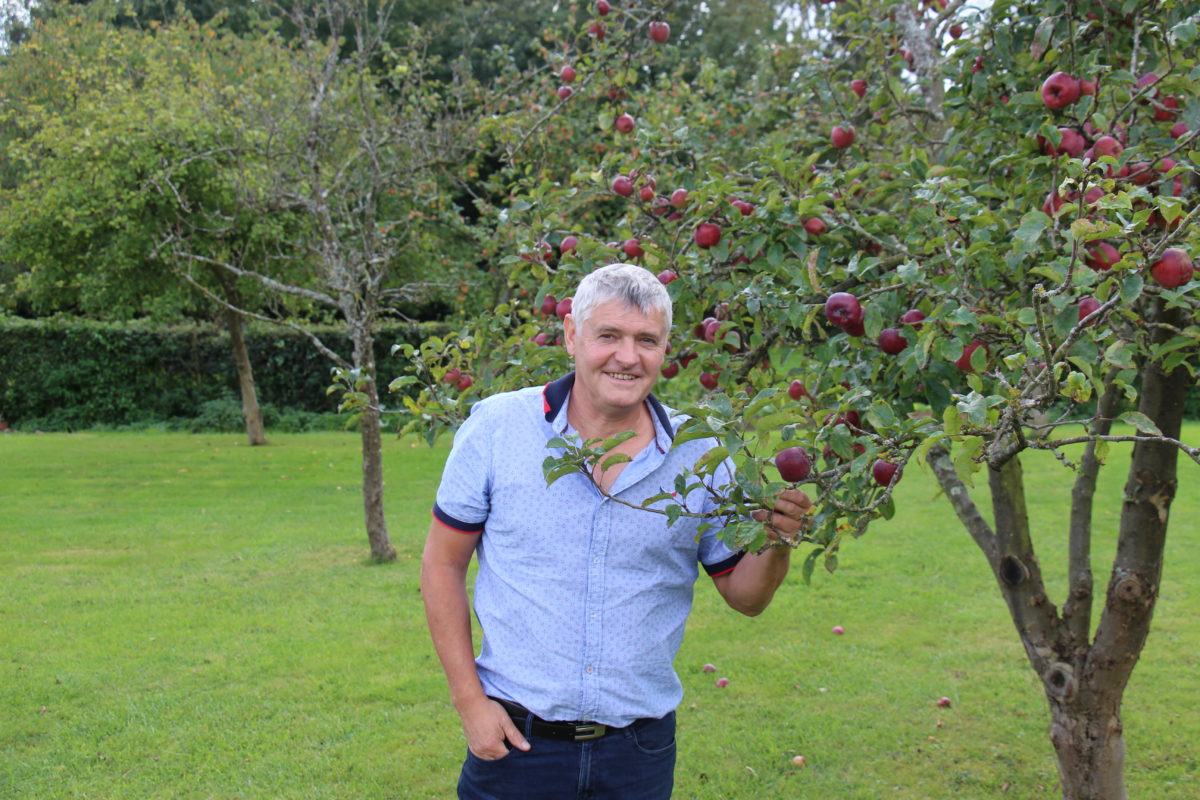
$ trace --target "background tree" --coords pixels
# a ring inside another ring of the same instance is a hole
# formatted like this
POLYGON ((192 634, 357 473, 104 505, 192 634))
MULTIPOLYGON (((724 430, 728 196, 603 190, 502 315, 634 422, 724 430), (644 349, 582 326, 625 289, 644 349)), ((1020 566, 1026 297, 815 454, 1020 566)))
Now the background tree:
MULTIPOLYGON (((385 41, 392 5, 333 0, 289 9, 288 20, 296 35, 290 53, 296 88, 283 104, 258 103, 252 130, 265 132, 261 138, 240 140, 239 156, 266 167, 270 180, 243 182, 237 192, 238 214, 269 220, 281 212, 303 216, 304 224, 279 255, 253 267, 218 254, 193 250, 188 238, 171 235, 159 243, 175 257, 201 268, 216 267, 241 280, 254 281, 284 307, 294 300, 330 310, 345 327, 353 346, 351 360, 344 359, 308 330, 311 341, 331 359, 360 402, 357 420, 362 439, 364 514, 373 559, 384 561, 395 558, 384 517, 380 406, 373 345, 381 322, 409 302, 465 286, 449 267, 454 250, 477 245, 444 190, 446 174, 468 169, 473 156, 469 122, 475 112, 456 100, 458 89, 426 77, 417 41, 408 50, 395 50, 385 41), (283 268, 299 263, 311 269, 311 281, 297 282, 283 268)), ((208 152, 194 152, 182 161, 209 160, 208 152)), ((292 315, 262 314, 262 318, 288 322, 292 315)))
MULTIPOLYGON (((1146 639, 1156 599, 1178 454, 1200 460, 1200 449, 1179 440, 1185 398, 1200 360, 1191 252, 1195 251, 1196 20, 1178 4, 996 3, 982 13, 957 2, 914 6, 866 1, 818 9, 832 33, 759 52, 753 78, 708 61, 674 72, 648 25, 668 12, 656 3, 615 3, 607 16, 578 16, 555 43, 540 85, 488 131, 505 148, 512 169, 495 177, 513 196, 496 240, 508 244, 502 293, 493 313, 447 340, 404 351, 413 363, 405 386, 420 385, 408 427, 431 436, 457 425, 475 396, 549 378, 565 367, 554 305, 593 267, 620 258, 658 271, 676 303, 676 332, 660 393, 694 416, 680 437, 712 436, 721 444, 684 481, 702 479, 725 454, 739 462, 735 483, 724 488, 733 521, 781 488, 770 459, 782 448, 801 447, 786 478, 808 484, 821 508, 803 541, 805 576, 820 562, 835 569, 843 542, 896 511, 890 494, 905 469, 926 461, 992 570, 1032 667, 1043 683, 1065 798, 1124 798, 1121 698, 1146 639), (1093 591, 1092 528, 1095 478, 1115 441, 1133 445, 1106 590, 1093 591), (1075 487, 1070 510, 1058 531, 1033 532, 1026 514, 1020 455, 1033 448, 1055 453, 1075 487), (1060 606, 1049 598, 1034 543, 1037 534, 1067 538, 1069 588, 1060 606), (464 390, 446 381, 468 371, 478 379, 464 390), (990 523, 974 498, 982 492, 991 504, 990 523)), ((585 480, 578 467, 601 453, 598 443, 576 443, 550 458, 547 478, 585 480)), ((735 546, 762 546, 757 526, 734 523, 723 534, 735 546)))
MULTIPOLYGON (((258 167, 234 158, 233 139, 248 135, 245 97, 277 97, 293 85, 284 52, 267 41, 248 41, 187 21, 146 31, 109 25, 106 9, 96 7, 43 19, 9 58, 4 75, 11 102, 2 121, 10 143, 6 152, 9 181, 0 210, 0 252, 11 273, 13 302, 36 313, 73 312, 111 320, 147 315, 163 320, 204 313, 210 307, 174 270, 179 263, 163 256, 156 243, 168 232, 186 238, 191 249, 242 262, 262 260, 277 247, 295 218, 250 216, 237 206, 234 188, 258 167)), ((240 315, 227 309, 260 300, 253 284, 239 285, 224 271, 210 271, 201 285, 221 298, 238 374, 247 434, 251 445, 266 442, 240 315)))

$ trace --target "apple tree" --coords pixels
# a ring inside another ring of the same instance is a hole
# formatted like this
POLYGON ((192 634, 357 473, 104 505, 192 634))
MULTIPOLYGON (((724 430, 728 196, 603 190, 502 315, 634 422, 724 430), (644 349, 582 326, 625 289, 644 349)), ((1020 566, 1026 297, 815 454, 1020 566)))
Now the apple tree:
MULTIPOLYGON (((991 569, 1032 667, 1043 683, 1064 798, 1124 798, 1121 700, 1148 633, 1162 574, 1164 545, 1180 454, 1200 462, 1200 446, 1181 440, 1184 403, 1200 365, 1195 192, 1200 106, 1195 17, 1183 3, 994 3, 986 11, 937 0, 920 5, 859 0, 796 10, 807 34, 759 50, 752 74, 711 61, 671 67, 672 34, 651 36, 651 23, 670 18, 664 3, 616 2, 602 18, 588 5, 571 28, 547 39, 545 67, 525 97, 489 130, 510 164, 498 241, 509 250, 494 267, 499 303, 451 337, 408 350, 409 424, 431 438, 456 426, 479 395, 552 378, 569 367, 558 341, 565 296, 592 267, 615 260, 634 261, 658 273, 676 303, 672 353, 656 392, 691 415, 679 438, 713 437, 719 445, 674 487, 707 479, 725 455, 739 464, 733 482, 723 488, 729 543, 752 549, 766 545, 760 527, 740 521, 790 481, 803 482, 818 503, 811 527, 798 540, 806 576, 820 563, 833 570, 845 540, 897 512, 891 494, 907 469, 929 468, 991 569), (1068 541, 1069 587, 1058 603, 1048 595, 1028 515, 1021 457, 1034 449, 1053 453, 1074 489, 1060 529, 1040 533, 1068 541), (1098 580, 1090 557, 1096 479, 1102 467, 1127 470, 1115 559, 1098 580), (1133 443, 1127 466, 1110 454, 1116 442, 1133 443), (981 493, 990 499, 990 520, 976 501, 981 493)), ((573 473, 614 442, 556 442, 546 466, 549 481, 573 473)))

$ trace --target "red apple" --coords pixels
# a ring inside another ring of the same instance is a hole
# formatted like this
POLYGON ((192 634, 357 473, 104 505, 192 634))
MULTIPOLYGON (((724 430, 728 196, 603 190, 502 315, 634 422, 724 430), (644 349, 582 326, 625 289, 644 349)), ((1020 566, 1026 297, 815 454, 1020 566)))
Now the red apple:
POLYGON ((1074 103, 1079 99, 1081 92, 1080 81, 1069 74, 1061 71, 1053 74, 1044 81, 1041 88, 1041 96, 1044 104, 1050 109, 1058 110, 1074 103))
POLYGON ((843 635, 845 631, 842 625, 836 625, 832 627, 831 632, 836 635, 843 635))
POLYGON ((805 481, 811 472, 812 462, 806 451, 800 447, 790 447, 779 452, 775 458, 775 464, 779 471, 782 478, 785 482, 793 483, 805 481))
POLYGON ((571 312, 573 303, 573 298, 567 297, 558 302, 556 306, 555 312, 558 317, 562 319, 571 312))
POLYGON ((838 125, 832 129, 830 139, 832 146, 838 149, 844 149, 850 147, 855 140, 855 131, 853 127, 848 125, 844 126, 838 125))
POLYGON ((867 89, 867 83, 864 79, 856 78, 851 81, 850 86, 851 90, 861 99, 865 94, 867 89))
POLYGON ((961 24, 956 23, 949 28, 949 33, 952 38, 956 40, 961 37, 963 32, 963 28, 961 24))
POLYGON ((561 240, 559 248, 562 255, 572 252, 577 246, 578 242, 576 236, 568 235, 561 240))
POLYGON ((473 379, 468 375, 464 375, 456 382, 456 387, 460 392, 465 391, 473 385, 473 379))
POLYGON ((1094 96, 1096 93, 1096 83, 1091 81, 1080 79, 1080 87, 1081 95, 1094 96))
POLYGON ((1118 157, 1124 149, 1122 144, 1114 137, 1110 135, 1105 135, 1096 139, 1092 147, 1090 152, 1094 153, 1093 160, 1098 159, 1103 156, 1118 157))
MULTIPOLYGON (((599 41, 601 41, 605 38, 606 30, 604 24, 601 22, 597 21, 589 25, 588 31, 590 35, 599 41)), ((606 2, 604 6, 608 6, 606 2)))
POLYGON ((821 218, 817 217, 806 219, 803 226, 808 234, 815 237, 823 234, 827 231, 827 226, 821 218))
POLYGON ((1179 104, 1178 99, 1174 96, 1167 95, 1157 101, 1155 107, 1153 116, 1156 121, 1170 121, 1178 114, 1179 104))
POLYGON ((678 274, 674 270, 664 269, 658 273, 657 278, 664 286, 669 284, 678 278, 678 274))
POLYGON ((640 189, 639 194, 640 199, 644 202, 651 202, 654 198, 654 188, 648 185, 645 185, 640 189))
POLYGON ((1078 304, 1078 319, 1081 321, 1088 316, 1101 307, 1101 303, 1093 297, 1089 296, 1082 297, 1078 304))
POLYGON ((799 380, 793 380, 790 384, 787 390, 790 397, 795 401, 799 401, 804 397, 811 397, 803 383, 799 380))
POLYGON ((461 371, 456 367, 452 367, 444 373, 443 380, 444 382, 452 384, 457 383, 462 376, 461 371))
POLYGON ((569 64, 563 66, 560 71, 560 78, 563 83, 572 83, 576 77, 576 70, 569 64))
POLYGON ((626 256, 633 259, 640 258, 645 255, 645 251, 640 245, 640 240, 636 238, 629 238, 623 244, 623 250, 626 256))
POLYGON ((1056 149, 1048 140, 1043 140, 1043 153, 1054 156, 1066 153, 1073 158, 1077 158, 1082 155, 1086 147, 1086 139, 1075 129, 1061 126, 1058 130, 1061 135, 1060 143, 1056 149))
POLYGON ((632 181, 628 176, 620 175, 613 179, 611 186, 612 191, 622 196, 627 197, 631 196, 634 190, 634 186, 632 181))
POLYGON ((694 240, 699 247, 707 249, 715 246, 721 241, 721 228, 716 223, 706 222, 697 226, 694 233, 694 240))
POLYGON ((688 191, 683 188, 675 189, 670 196, 670 204, 677 209, 682 209, 688 204, 688 191))
POLYGON ((1191 280, 1193 272, 1193 267, 1191 259, 1187 252, 1179 248, 1166 248, 1160 257, 1151 267, 1151 275, 1157 283, 1165 288, 1176 288, 1185 284, 1191 280))
POLYGON ((562 100, 568 99, 573 93, 571 86, 563 85, 558 88, 557 92, 557 96, 562 100))
POLYGON ((898 482, 902 476, 902 472, 896 464, 883 459, 877 459, 872 466, 872 476, 876 483, 882 486, 886 487, 894 482, 898 482))
POLYGON ((911 309, 900 316, 900 322, 904 324, 911 324, 915 330, 921 330, 922 324, 926 317, 919 309, 911 309))
POLYGON ((861 324, 863 317, 863 309, 857 298, 852 294, 845 292, 837 292, 830 295, 824 306, 824 311, 827 318, 834 325, 845 328, 852 325, 861 324))
POLYGON ((615 126, 618 131, 625 134, 631 133, 634 130, 635 124, 634 118, 627 113, 623 113, 615 119, 615 126))
POLYGON ((648 29, 649 38, 655 42, 661 44, 665 43, 669 39, 670 33, 670 27, 668 23, 656 20, 650 23, 648 29))
POLYGON ((878 339, 878 343, 882 351, 888 354, 893 355, 899 354, 907 347, 908 343, 899 330, 895 328, 886 328, 880 332, 878 339))
POLYGON ((1177 139, 1185 135, 1189 130, 1186 123, 1181 121, 1174 124, 1169 131, 1171 137, 1177 139))
POLYGON ((1100 242, 1087 251, 1086 264, 1093 269, 1099 271, 1104 271, 1109 269, 1121 259, 1120 254, 1116 247, 1107 242, 1100 242))
POLYGON ((976 59, 972 67, 972 73, 977 73, 983 70, 984 62, 984 57, 981 55, 976 58, 976 59))
POLYGON ((548 346, 552 341, 548 333, 544 332, 539 332, 531 339, 535 344, 540 347, 548 346))
POLYGON ((541 314, 548 316, 556 313, 557 304, 558 302, 554 295, 551 294, 547 294, 544 299, 540 309, 541 314))
POLYGON ((943 696, 938 699, 937 704, 938 707, 950 707, 952 701, 947 697, 943 696))
POLYGON ((971 343, 964 347, 963 351, 959 358, 955 361, 955 365, 960 371, 969 372, 973 371, 971 360, 972 355, 978 348, 983 348, 986 358, 987 350, 986 344, 978 340, 973 340, 971 343))
POLYGON ((596 5, 597 13, 601 16, 606 16, 612 8, 607 0, 597 0, 596 5))
POLYGON ((661 368, 661 373, 663 377, 669 379, 674 377, 678 374, 680 367, 679 363, 675 359, 664 364, 661 368))
POLYGON ((706 372, 702 372, 699 377, 699 381, 704 388, 711 391, 716 389, 718 385, 718 380, 715 374, 706 372))

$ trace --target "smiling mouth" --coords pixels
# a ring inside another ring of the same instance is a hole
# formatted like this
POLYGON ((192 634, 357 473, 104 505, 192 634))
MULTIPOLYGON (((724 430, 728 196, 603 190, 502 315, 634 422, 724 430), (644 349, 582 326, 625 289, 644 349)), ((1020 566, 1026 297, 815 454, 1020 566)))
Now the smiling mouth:
POLYGON ((627 382, 636 381, 640 376, 627 373, 616 373, 610 372, 605 374, 609 377, 619 381, 627 382))

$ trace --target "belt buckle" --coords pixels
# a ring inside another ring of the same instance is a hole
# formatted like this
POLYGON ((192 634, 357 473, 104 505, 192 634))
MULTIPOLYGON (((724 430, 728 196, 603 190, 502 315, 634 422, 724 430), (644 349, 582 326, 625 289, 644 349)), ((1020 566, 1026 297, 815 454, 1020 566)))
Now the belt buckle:
POLYGON ((606 726, 601 724, 589 724, 587 725, 575 725, 574 740, 575 742, 597 739, 603 737, 606 733, 606 726))

